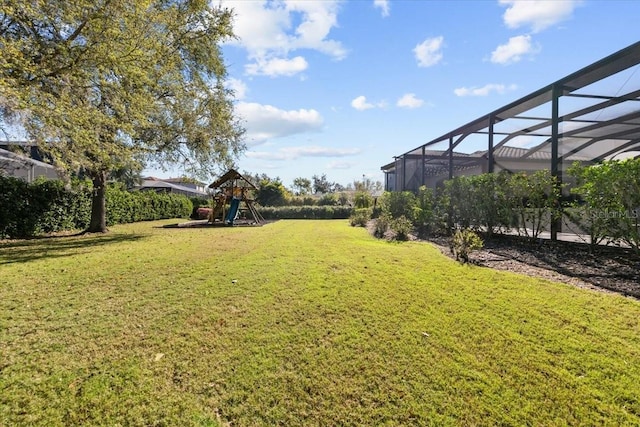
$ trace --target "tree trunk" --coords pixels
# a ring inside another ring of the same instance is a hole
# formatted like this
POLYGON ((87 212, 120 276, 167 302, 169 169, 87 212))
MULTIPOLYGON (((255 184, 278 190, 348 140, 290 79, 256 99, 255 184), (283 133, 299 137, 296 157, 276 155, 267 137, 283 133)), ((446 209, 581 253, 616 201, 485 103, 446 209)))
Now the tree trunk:
POLYGON ((90 174, 93 184, 91 215, 90 224, 86 232, 99 233, 103 233, 108 231, 106 225, 106 171, 99 171, 94 173, 90 174))

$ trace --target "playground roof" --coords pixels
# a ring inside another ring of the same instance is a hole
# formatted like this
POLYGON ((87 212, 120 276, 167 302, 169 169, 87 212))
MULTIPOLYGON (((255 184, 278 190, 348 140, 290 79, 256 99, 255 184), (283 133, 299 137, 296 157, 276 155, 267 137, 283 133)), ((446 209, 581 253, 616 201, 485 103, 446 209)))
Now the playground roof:
POLYGON ((239 172, 234 169, 230 169, 229 171, 224 174, 218 179, 209 185, 209 188, 219 188, 224 186, 228 183, 241 187, 249 187, 253 189, 257 190, 257 187, 252 183, 241 175, 239 172), (237 185, 236 180, 242 180, 244 185, 237 185))
MULTIPOLYGON (((464 168, 466 160, 463 152, 478 154, 488 163, 491 171, 494 157, 514 157, 522 160, 549 159, 549 168, 555 173, 563 171, 563 163, 569 164, 574 161, 586 161, 597 162, 608 159, 620 159, 640 156, 640 74, 638 70, 640 62, 640 41, 515 101, 444 134, 416 148, 399 155, 396 159, 420 159, 427 169, 430 164, 446 163, 451 176, 458 166, 464 168)), ((395 162, 381 167, 386 172, 392 172, 395 168, 395 162)))

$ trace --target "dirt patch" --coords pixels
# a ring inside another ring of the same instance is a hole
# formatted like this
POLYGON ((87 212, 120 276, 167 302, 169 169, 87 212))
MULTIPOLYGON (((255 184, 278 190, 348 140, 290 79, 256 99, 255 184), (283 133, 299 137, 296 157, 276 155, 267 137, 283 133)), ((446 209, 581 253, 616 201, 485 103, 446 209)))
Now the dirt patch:
MULTIPOLYGON (((568 284, 583 288, 615 293, 640 299, 640 256, 625 248, 601 246, 593 249, 587 244, 571 242, 542 240, 533 241, 519 236, 500 236, 485 240, 484 249, 471 253, 470 260, 474 264, 499 270, 504 270, 568 284)), ((450 239, 444 237, 425 240, 437 246, 445 256, 454 258, 449 245, 450 239)), ((368 224, 368 231, 373 232, 373 225, 368 224)))

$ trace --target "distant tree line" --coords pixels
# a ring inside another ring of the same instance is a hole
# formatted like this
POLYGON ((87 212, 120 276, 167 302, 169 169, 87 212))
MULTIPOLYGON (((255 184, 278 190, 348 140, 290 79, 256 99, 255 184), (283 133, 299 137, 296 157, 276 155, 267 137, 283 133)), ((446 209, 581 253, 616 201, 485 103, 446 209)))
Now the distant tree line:
POLYGON ((375 182, 366 178, 361 181, 355 181, 344 186, 328 179, 326 174, 318 175, 313 175, 311 179, 302 177, 295 178, 291 189, 287 188, 279 177, 270 177, 266 174, 253 174, 246 172, 242 175, 253 183, 258 189, 255 193, 255 199, 262 207, 295 206, 352 206, 358 193, 371 193, 375 191, 382 191, 382 185, 380 181, 375 182))

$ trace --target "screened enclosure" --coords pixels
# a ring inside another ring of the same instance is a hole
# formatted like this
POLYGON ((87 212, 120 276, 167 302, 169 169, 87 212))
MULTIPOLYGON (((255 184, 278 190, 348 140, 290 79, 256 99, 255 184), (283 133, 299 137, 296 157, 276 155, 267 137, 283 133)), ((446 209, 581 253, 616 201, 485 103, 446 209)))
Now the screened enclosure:
MULTIPOLYGON (((577 161, 584 165, 596 164, 604 160, 635 158, 640 156, 640 41, 532 93, 409 151, 395 157, 394 161, 381 167, 385 175, 385 190, 390 191, 417 191, 422 184, 436 189, 446 180, 458 176, 504 171, 513 172, 533 172, 546 169, 562 184, 567 184, 563 190, 568 193, 571 183, 565 171, 577 161)), ((551 224, 551 238, 555 239, 561 228, 561 224, 551 224)))
POLYGON ((565 170, 576 161, 586 164, 594 164, 606 160, 640 156, 640 74, 637 69, 640 62, 640 41, 543 88, 396 157, 394 161, 382 167, 385 177, 385 188, 389 191, 416 190, 422 185, 434 187, 453 177, 505 170, 515 172, 548 169, 562 181, 565 170))

